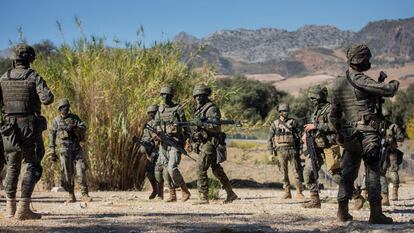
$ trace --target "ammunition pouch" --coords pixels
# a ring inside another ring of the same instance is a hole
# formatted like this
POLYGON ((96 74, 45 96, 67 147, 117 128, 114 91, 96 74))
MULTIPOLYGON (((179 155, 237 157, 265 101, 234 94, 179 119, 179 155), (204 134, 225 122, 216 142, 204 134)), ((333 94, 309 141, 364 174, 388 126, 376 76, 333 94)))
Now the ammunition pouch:
POLYGON ((216 146, 217 160, 217 164, 221 163, 227 160, 227 149, 225 139, 226 141, 226 134, 223 132, 222 132, 216 137, 218 142, 216 146))

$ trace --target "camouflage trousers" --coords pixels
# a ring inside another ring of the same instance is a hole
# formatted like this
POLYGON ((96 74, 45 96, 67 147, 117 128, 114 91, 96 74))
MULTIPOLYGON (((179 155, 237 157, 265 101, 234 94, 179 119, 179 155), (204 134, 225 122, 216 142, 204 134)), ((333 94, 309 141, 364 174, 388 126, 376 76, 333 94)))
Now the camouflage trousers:
POLYGON ((232 189, 229 179, 224 171, 223 167, 217 163, 217 156, 216 147, 210 142, 205 143, 199 146, 200 150, 200 154, 198 155, 197 162, 197 186, 199 194, 208 194, 209 188, 209 184, 208 177, 207 173, 209 168, 211 167, 213 174, 221 183, 224 190, 229 193, 232 189))
POLYGON ((86 173, 87 169, 87 165, 83 155, 83 152, 80 146, 71 145, 73 146, 68 146, 60 147, 58 150, 60 156, 61 172, 61 185, 67 192, 71 193, 75 192, 74 191, 75 176, 80 189, 82 194, 88 194, 87 176, 86 173))
POLYGON ((146 176, 151 184, 152 185, 157 185, 157 182, 155 174, 156 161, 153 161, 149 159, 147 159, 147 162, 145 167, 146 171, 146 176))
MULTIPOLYGON (((390 150, 387 160, 385 161, 386 165, 380 166, 384 168, 381 170, 380 177, 381 189, 381 193, 386 194, 388 194, 388 190, 389 182, 393 184, 393 187, 397 187, 398 188, 400 183, 398 171, 399 170, 399 166, 397 158, 397 154, 390 150)), ((366 176, 364 174, 363 183, 361 189, 366 189, 365 180, 366 180, 366 176)))
POLYGON ((341 167, 342 171, 342 179, 339 185, 338 195, 337 197, 338 201, 350 200, 352 198, 354 191, 354 181, 356 180, 361 163, 364 159, 366 175, 366 181, 365 181, 368 193, 368 198, 370 202, 381 200, 380 168, 379 155, 379 135, 375 132, 360 132, 360 135, 352 142, 345 144, 341 167), (377 159, 366 159, 375 157, 377 159))
POLYGON ((170 146, 162 145, 161 143, 159 151, 159 157, 167 160, 167 169, 168 173, 172 180, 175 186, 181 186, 185 185, 185 182, 183 177, 178 167, 179 164, 181 160, 181 153, 175 148, 170 146))
POLYGON ((311 157, 309 155, 306 157, 304 170, 303 174, 304 178, 304 182, 307 187, 310 191, 312 193, 318 193, 317 181, 319 177, 319 171, 324 162, 323 155, 322 157, 321 151, 323 150, 317 150, 317 161, 316 165, 317 175, 315 178, 313 171, 313 166, 311 157))
POLYGON ((300 166, 300 161, 297 160, 300 159, 296 157, 296 152, 295 148, 291 147, 280 147, 276 150, 279 163, 279 169, 282 174, 282 180, 284 189, 290 189, 289 170, 288 165, 289 161, 293 168, 294 167, 293 171, 295 179, 295 184, 298 188, 302 186, 303 176, 303 170, 301 164, 300 166))
POLYGON ((173 183, 167 168, 168 164, 168 158, 164 155, 161 154, 159 155, 154 168, 155 171, 154 172, 155 178, 158 185, 158 189, 162 189, 164 187, 164 183, 168 183, 167 184, 170 189, 173 188, 175 188, 175 185, 173 183))
POLYGON ((2 136, 6 162, 7 164, 7 169, 5 191, 7 198, 16 198, 17 187, 18 181, 22 166, 23 164, 23 171, 21 187, 21 198, 31 198, 36 183, 40 180, 42 173, 41 161, 43 157, 44 153, 39 153, 38 150, 42 148, 44 149, 42 137, 41 133, 36 131, 32 120, 28 117, 21 117, 17 118, 6 118, 6 123, 2 128, 2 136))

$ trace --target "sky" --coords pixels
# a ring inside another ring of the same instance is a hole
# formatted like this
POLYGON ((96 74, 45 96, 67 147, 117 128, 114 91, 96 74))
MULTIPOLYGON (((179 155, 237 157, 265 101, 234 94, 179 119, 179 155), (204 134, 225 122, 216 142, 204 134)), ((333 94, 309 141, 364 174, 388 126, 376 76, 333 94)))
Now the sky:
POLYGON ((140 1, 136 0, 52 0, 20 1, 0 0, 0 51, 10 46, 10 41, 14 43, 19 42, 19 28, 21 28, 24 36, 28 43, 32 44, 47 39, 58 45, 64 42, 71 43, 81 36, 81 32, 75 22, 75 16, 80 18, 84 35, 105 37, 109 46, 120 46, 126 42, 143 41, 146 45, 150 45, 156 41, 163 41, 174 38, 176 34, 183 31, 200 38, 204 37, 218 30, 243 28, 248 29, 271 28, 285 29, 292 31, 309 24, 324 25, 333 25, 343 30, 349 30, 358 31, 369 22, 384 19, 400 19, 414 16, 414 1, 410 0, 293 0, 286 1, 278 0, 157 0, 140 1), (144 29, 144 35, 137 36, 137 32, 141 25, 144 29), (61 24, 62 32, 58 31, 57 22, 61 24), (115 40, 123 42, 116 45, 115 40))

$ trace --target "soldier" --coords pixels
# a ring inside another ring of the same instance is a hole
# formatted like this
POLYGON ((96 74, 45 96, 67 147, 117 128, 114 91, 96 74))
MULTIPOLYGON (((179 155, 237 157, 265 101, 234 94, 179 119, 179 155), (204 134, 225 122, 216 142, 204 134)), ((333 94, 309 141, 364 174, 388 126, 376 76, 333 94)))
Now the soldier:
POLYGON ((229 179, 220 164, 221 161, 217 161, 218 153, 225 153, 225 135, 221 130, 221 123, 220 125, 221 116, 219 108, 208 98, 211 93, 211 89, 205 85, 201 84, 202 85, 196 85, 193 91, 193 96, 196 102, 196 109, 194 115, 195 124, 197 128, 194 132, 192 138, 195 143, 196 151, 199 155, 197 159, 197 185, 199 196, 199 200, 193 204, 208 204, 208 190, 209 188, 207 172, 210 166, 214 175, 221 183, 223 188, 226 192, 227 196, 223 203, 231 203, 239 197, 234 192, 231 186, 229 179), (216 122, 214 123, 207 123, 203 121, 216 122), (224 151, 217 151, 223 147, 224 151))
MULTIPOLYGON (((161 88, 160 94, 164 103, 158 110, 155 119, 158 125, 157 129, 164 132, 179 143, 188 147, 189 143, 188 140, 190 136, 190 132, 188 127, 182 127, 174 125, 174 122, 186 121, 185 115, 182 106, 173 102, 174 90, 173 86, 169 85, 166 85, 161 88)), ((159 158, 168 160, 167 170, 172 180, 169 184, 170 196, 167 202, 172 202, 177 200, 175 186, 181 187, 182 192, 182 196, 181 200, 184 202, 190 198, 190 193, 182 175, 178 168, 181 158, 181 153, 175 148, 161 141, 160 140, 159 154, 159 158)))
POLYGON ((368 197, 370 205, 370 214, 369 223, 376 224, 390 224, 394 221, 382 213, 380 189, 380 155, 379 151, 380 147, 379 136, 380 114, 378 111, 379 97, 392 97, 397 91, 399 86, 399 82, 394 80, 388 83, 381 83, 374 80, 362 72, 369 70, 371 66, 370 60, 371 56, 371 52, 367 46, 363 44, 353 45, 347 50, 347 56, 349 67, 345 77, 338 78, 335 82, 331 114, 330 119, 335 129, 338 133, 338 142, 343 144, 344 150, 342 162, 341 166, 342 170, 342 178, 339 186, 338 197, 338 210, 337 217, 339 221, 350 221, 353 219, 348 210, 348 203, 352 196, 354 182, 357 176, 362 158, 365 163, 367 176, 366 180, 368 189, 368 197))
MULTIPOLYGON (((306 124, 304 127, 304 132, 313 134, 315 140, 317 156, 318 156, 317 171, 319 172, 322 164, 325 163, 327 168, 328 173, 332 176, 333 181, 337 184, 339 184, 341 180, 341 170, 340 166, 341 160, 340 147, 336 142, 336 134, 332 125, 329 121, 329 115, 331 111, 331 104, 327 101, 328 91, 326 87, 322 87, 318 85, 311 89, 308 95, 312 103, 315 107, 312 117, 312 123, 306 124)), ((311 201, 302 205, 305 208, 320 208, 321 204, 317 187, 317 183, 312 172, 312 162, 309 156, 306 159, 304 172, 305 182, 310 189, 311 201)), ((362 208, 365 201, 365 199, 355 191, 353 197, 355 201, 355 208, 358 209, 362 208)))
MULTIPOLYGON (((150 183, 152 188, 152 192, 149 197, 149 199, 153 199, 158 196, 161 199, 163 199, 163 187, 159 188, 155 174, 155 168, 158 157, 158 149, 157 149, 151 133, 148 129, 144 128, 142 137, 142 141, 148 142, 148 147, 140 146, 140 151, 147 155, 146 170, 146 175, 150 183)), ((156 113, 158 110, 158 105, 152 105, 147 108, 147 113, 150 119, 151 120, 146 123, 155 128, 155 120, 154 120, 156 113)))
POLYGON ((83 121, 76 115, 70 112, 70 102, 66 99, 61 99, 58 104, 58 109, 61 114, 53 119, 49 137, 49 147, 51 150, 51 160, 56 162, 58 160, 57 151, 60 156, 61 170, 61 182, 62 186, 69 194, 67 202, 72 203, 77 201, 74 192, 74 180, 75 176, 80 187, 82 195, 81 199, 86 202, 93 201, 88 192, 87 178, 86 175, 87 165, 85 160, 80 142, 85 140, 86 136, 86 127, 83 121))
POLYGON ((43 78, 34 70, 30 68, 30 64, 35 60, 35 52, 33 48, 26 44, 19 44, 14 48, 13 57, 13 67, 6 72, 0 79, 0 102, 4 111, 4 124, 1 129, 7 165, 6 185, 5 190, 7 199, 6 210, 6 214, 9 218, 15 216, 18 220, 35 219, 40 219, 41 215, 30 210, 31 196, 35 186, 42 174, 41 159, 36 151, 39 145, 43 145, 42 133, 47 127, 47 121, 41 114, 41 104, 48 105, 53 102, 54 97, 43 78), (16 212, 16 192, 18 180, 22 164, 24 165, 24 173, 22 176, 21 199, 16 212))
POLYGON ((290 190, 290 183, 288 173, 288 161, 295 167, 294 172, 296 184, 296 194, 295 198, 300 199, 305 199, 304 195, 302 194, 303 188, 300 176, 302 169, 299 159, 300 159, 297 155, 297 148, 295 148, 300 142, 299 131, 297 123, 293 118, 289 118, 289 105, 282 103, 278 105, 279 119, 275 120, 271 125, 268 141, 268 149, 271 156, 278 158, 280 171, 281 171, 283 179, 284 194, 283 199, 288 199, 292 198, 290 190))
POLYGON ((388 145, 388 149, 387 158, 382 166, 381 183, 381 187, 382 205, 390 205, 389 201, 388 192, 388 184, 387 177, 393 185, 392 200, 394 201, 398 200, 399 177, 398 173, 399 167, 403 160, 402 158, 403 154, 398 148, 398 143, 402 143, 404 136, 400 128, 397 124, 390 122, 391 111, 384 109, 382 112, 385 119, 386 133, 386 138, 388 145))

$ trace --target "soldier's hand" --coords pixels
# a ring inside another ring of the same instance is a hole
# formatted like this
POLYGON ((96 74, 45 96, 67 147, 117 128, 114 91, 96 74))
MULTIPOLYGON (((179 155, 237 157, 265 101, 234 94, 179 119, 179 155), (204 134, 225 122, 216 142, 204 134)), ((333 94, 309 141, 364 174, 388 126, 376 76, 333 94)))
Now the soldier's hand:
POLYGON ((316 129, 316 125, 314 124, 306 124, 304 127, 305 132, 307 133, 311 131, 316 129))
POLYGON ((185 150, 190 153, 193 151, 193 147, 189 140, 188 139, 185 143, 185 150))

